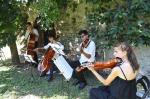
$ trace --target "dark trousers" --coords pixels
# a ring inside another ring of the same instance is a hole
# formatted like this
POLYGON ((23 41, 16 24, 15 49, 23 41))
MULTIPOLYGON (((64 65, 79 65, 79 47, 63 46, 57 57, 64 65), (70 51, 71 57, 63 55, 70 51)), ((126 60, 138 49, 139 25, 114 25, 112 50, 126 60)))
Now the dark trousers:
POLYGON ((51 64, 50 73, 48 74, 48 78, 54 77, 53 76, 53 72, 57 70, 58 70, 58 69, 52 60, 50 63, 51 64))
POLYGON ((79 68, 81 64, 80 64, 79 60, 75 61, 71 61, 70 64, 74 71, 73 70, 73 74, 72 77, 76 79, 80 82, 82 82, 86 83, 86 82, 83 72, 85 71, 77 72, 76 69, 78 66, 79 68))

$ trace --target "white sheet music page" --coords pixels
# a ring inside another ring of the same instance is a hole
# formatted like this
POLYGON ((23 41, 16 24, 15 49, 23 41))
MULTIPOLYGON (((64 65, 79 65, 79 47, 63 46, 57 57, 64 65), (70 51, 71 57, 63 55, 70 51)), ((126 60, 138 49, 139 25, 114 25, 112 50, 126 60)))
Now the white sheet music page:
POLYGON ((55 54, 55 55, 53 59, 54 63, 58 68, 63 75, 66 79, 67 80, 69 81, 72 76, 73 70, 71 67, 62 55, 55 54))
POLYGON ((33 63, 36 63, 33 59, 31 55, 25 54, 24 55, 25 61, 33 63))

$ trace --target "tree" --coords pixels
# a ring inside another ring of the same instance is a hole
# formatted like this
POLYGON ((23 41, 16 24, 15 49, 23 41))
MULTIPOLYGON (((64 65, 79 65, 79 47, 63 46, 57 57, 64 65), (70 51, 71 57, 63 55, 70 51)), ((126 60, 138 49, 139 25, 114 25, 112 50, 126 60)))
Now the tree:
MULTIPOLYGON (((30 4, 29 8, 32 10, 28 12, 31 13, 33 13, 37 16, 35 17, 40 16, 41 23, 41 27, 45 30, 51 28, 51 25, 55 23, 56 22, 59 15, 59 11, 58 6, 55 0, 38 0, 40 1, 36 1, 31 3, 30 4)), ((30 13, 30 16, 28 17, 32 17, 32 16, 30 13)))
MULTIPOLYGON (((95 34, 93 36, 97 35, 97 40, 103 40, 105 43, 106 41, 106 46, 111 46, 116 42, 127 41, 132 44, 136 46, 143 44, 146 45, 150 45, 150 20, 150 1, 148 0, 105 0, 97 1, 99 0, 94 0, 93 3, 98 6, 93 8, 93 13, 90 13, 87 18, 89 25, 92 29, 91 28, 92 33, 94 30, 95 34), (106 25, 104 31, 100 31, 103 29, 101 28, 97 28, 104 24, 106 25)), ((87 0, 87 2, 91 2, 92 1, 87 0)))
POLYGON ((19 30, 22 30, 23 25, 26 19, 27 19, 25 13, 22 13, 20 7, 21 9, 21 2, 17 2, 16 0, 1 0, 0 3, 1 7, 0 5, 0 15, 1 13, 0 18, 0 47, 3 47, 7 45, 10 47, 12 63, 18 63, 20 62, 19 59, 17 48, 16 42, 17 38, 17 37, 20 32, 19 30))

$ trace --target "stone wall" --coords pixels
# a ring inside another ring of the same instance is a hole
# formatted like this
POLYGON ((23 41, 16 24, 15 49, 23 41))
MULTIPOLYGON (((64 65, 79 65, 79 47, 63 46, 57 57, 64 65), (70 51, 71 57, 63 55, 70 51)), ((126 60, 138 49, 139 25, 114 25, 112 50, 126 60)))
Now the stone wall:
MULTIPOLYGON (((134 48, 135 53, 137 57, 137 59, 141 67, 140 66, 141 70, 140 68, 140 73, 149 77, 150 80, 150 47, 142 46, 143 47, 134 48)), ((112 57, 113 53, 113 52, 114 51, 110 50, 106 52, 106 60, 110 59, 112 57)))
POLYGON ((150 47, 141 47, 137 49, 136 48, 135 52, 137 56, 138 61, 141 67, 141 69, 140 73, 145 75, 149 77, 150 80, 150 47))

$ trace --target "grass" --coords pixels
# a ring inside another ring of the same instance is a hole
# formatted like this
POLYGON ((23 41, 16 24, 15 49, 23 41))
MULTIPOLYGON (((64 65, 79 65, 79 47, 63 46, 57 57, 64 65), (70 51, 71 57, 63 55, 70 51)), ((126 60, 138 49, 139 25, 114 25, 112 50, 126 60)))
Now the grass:
POLYGON ((88 84, 88 86, 82 90, 80 90, 79 91, 78 86, 72 86, 73 79, 72 79, 68 82, 66 81, 62 75, 55 73, 54 75, 55 79, 51 82, 47 82, 47 77, 39 77, 39 73, 38 73, 37 69, 31 66, 23 64, 21 65, 14 65, 16 66, 9 64, 0 64, 0 99, 88 99, 88 93, 90 88, 96 87, 100 85, 98 81, 96 79, 90 72, 86 72, 86 77, 88 84))

